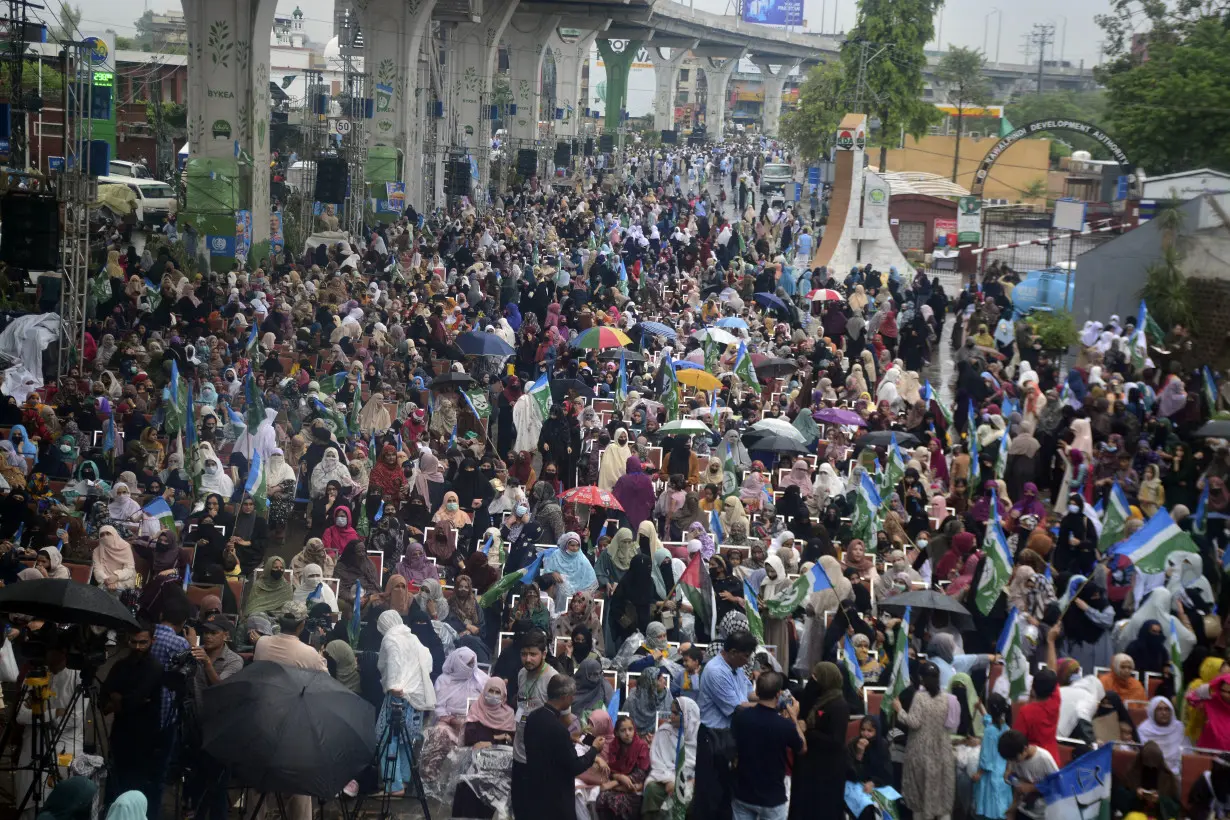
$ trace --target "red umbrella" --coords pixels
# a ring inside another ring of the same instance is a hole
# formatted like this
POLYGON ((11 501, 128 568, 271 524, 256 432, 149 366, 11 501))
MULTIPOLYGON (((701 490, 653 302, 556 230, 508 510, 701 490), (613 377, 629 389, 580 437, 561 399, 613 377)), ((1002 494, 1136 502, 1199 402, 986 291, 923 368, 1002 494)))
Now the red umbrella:
POLYGON ((835 290, 822 288, 811 291, 807 297, 812 301, 844 301, 844 297, 835 290))
POLYGON ((574 488, 563 493, 560 497, 562 501, 601 507, 622 511, 622 506, 610 492, 599 488, 596 486, 591 485, 574 488))

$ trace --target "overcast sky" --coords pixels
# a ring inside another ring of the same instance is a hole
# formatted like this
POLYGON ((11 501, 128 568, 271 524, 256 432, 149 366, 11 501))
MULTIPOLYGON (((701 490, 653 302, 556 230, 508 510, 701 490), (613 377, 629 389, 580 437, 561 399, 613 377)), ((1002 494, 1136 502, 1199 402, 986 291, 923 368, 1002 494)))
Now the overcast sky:
MULTIPOLYGON (((995 8, 1002 9, 1002 32, 999 39, 999 59, 1004 62, 1023 62, 1022 42, 1035 24, 1055 24, 1054 56, 1090 66, 1098 62, 1102 33, 1092 18, 1109 9, 1110 0, 1033 0, 1029 4, 1004 0, 948 0, 937 24, 942 43, 982 49, 985 45, 988 60, 995 60, 997 31, 1001 30, 995 8)), ((76 1, 85 14, 81 27, 87 35, 94 29, 114 28, 121 35, 133 36, 133 19, 144 7, 158 11, 179 6, 168 0, 145 0, 141 2, 101 3, 76 1)), ((835 13, 838 30, 847 30, 854 20, 856 0, 805 0, 808 30, 832 32, 835 13)), ((330 37, 333 0, 279 0, 279 13, 288 14, 299 4, 305 14, 308 33, 313 40, 324 41, 330 37)), ((697 8, 722 13, 734 7, 734 0, 692 0, 697 8)), ((47 6, 57 9, 58 3, 54 0, 47 6)))

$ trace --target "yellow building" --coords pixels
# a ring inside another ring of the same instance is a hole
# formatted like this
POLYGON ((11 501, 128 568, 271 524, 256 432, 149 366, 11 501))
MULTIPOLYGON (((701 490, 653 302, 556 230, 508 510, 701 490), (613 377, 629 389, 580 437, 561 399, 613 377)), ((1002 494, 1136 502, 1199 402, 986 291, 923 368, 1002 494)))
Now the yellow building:
MULTIPOLYGON (((1050 139, 1027 139, 1018 141, 1006 150, 992 167, 983 191, 984 199, 1005 199, 1012 203, 1023 201, 1042 201, 1027 199, 1022 193, 1038 183, 1038 188, 1045 192, 1048 180, 1050 139)), ((907 135, 904 149, 889 149, 886 168, 890 171, 919 171, 937 174, 947 178, 951 176, 956 136, 926 136, 918 141, 907 135)), ((998 140, 998 136, 978 138, 962 137, 957 183, 967 189, 972 186, 975 173, 985 154, 998 140)), ((878 149, 869 149, 870 159, 877 162, 879 155, 878 149)))

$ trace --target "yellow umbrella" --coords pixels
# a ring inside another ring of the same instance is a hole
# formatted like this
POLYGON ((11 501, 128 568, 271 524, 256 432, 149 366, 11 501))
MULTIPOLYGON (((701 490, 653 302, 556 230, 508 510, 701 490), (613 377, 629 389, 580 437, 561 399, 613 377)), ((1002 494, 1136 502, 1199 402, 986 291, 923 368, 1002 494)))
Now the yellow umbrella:
POLYGON ((722 384, 718 378, 704 370, 688 368, 677 371, 676 375, 679 383, 697 388, 701 390, 712 390, 721 388, 722 384))

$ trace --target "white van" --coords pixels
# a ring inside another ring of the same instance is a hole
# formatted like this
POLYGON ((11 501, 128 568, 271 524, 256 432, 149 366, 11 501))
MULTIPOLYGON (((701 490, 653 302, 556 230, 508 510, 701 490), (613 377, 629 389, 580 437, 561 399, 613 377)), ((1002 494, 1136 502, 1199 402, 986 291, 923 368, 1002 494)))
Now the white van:
POLYGON ((128 177, 142 179, 151 179, 152 176, 149 171, 144 165, 135 162, 119 160, 111 160, 109 164, 109 176, 128 177))
POLYGON ((142 179, 125 176, 107 176, 98 178, 99 185, 114 184, 122 184, 131 190, 137 198, 136 217, 138 224, 150 227, 162 225, 165 219, 177 211, 177 200, 175 190, 170 184, 152 179, 142 179))

